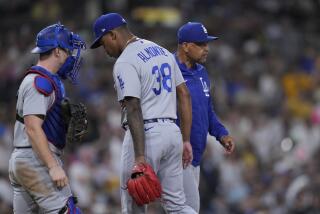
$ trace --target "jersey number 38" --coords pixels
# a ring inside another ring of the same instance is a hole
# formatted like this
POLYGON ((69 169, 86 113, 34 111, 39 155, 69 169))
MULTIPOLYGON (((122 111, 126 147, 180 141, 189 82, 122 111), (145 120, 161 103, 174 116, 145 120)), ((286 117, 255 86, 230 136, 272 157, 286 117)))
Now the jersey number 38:
POLYGON ((152 70, 152 74, 155 75, 156 79, 156 87, 153 88, 154 93, 157 95, 161 94, 162 88, 168 92, 171 92, 172 90, 171 70, 171 68, 169 64, 168 63, 164 63, 160 66, 153 66, 152 70))

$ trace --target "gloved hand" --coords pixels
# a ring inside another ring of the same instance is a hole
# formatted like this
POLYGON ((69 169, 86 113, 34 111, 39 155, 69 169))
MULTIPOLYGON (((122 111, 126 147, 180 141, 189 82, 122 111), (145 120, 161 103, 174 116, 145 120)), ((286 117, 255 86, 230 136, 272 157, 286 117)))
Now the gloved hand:
POLYGON ((87 132, 88 125, 86 108, 83 103, 73 104, 67 99, 64 99, 61 104, 62 108, 63 116, 65 123, 66 121, 67 129, 66 142, 69 143, 76 143, 81 142, 82 138, 87 132))
POLYGON ((127 185, 128 191, 131 197, 133 198, 137 205, 141 206, 149 203, 161 197, 162 190, 160 182, 152 167, 149 164, 145 163, 137 163, 133 168, 131 178, 128 180, 127 185))

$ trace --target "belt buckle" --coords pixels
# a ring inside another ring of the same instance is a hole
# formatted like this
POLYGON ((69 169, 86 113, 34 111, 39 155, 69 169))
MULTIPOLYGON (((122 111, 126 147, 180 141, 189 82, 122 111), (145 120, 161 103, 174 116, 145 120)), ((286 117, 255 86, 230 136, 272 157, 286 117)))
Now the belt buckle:
POLYGON ((159 123, 160 121, 163 122, 170 122, 174 121, 170 118, 159 118, 157 119, 159 123))

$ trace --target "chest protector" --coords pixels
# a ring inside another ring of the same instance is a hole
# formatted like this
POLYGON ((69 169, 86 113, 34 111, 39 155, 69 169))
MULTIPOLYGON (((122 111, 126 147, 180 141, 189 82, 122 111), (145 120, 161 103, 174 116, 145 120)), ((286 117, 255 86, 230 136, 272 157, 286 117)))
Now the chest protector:
POLYGON ((66 142, 66 138, 67 126, 62 117, 62 112, 61 103, 65 96, 65 93, 63 84, 57 75, 54 75, 49 72, 41 67, 37 66, 33 66, 27 73, 26 75, 31 74, 38 74, 38 79, 42 79, 42 81, 37 82, 37 78, 35 82, 35 86, 38 91, 46 96, 50 95, 52 91, 47 91, 48 88, 53 88, 55 95, 55 99, 52 105, 47 111, 42 127, 44 131, 49 142, 59 149, 64 149, 66 142))

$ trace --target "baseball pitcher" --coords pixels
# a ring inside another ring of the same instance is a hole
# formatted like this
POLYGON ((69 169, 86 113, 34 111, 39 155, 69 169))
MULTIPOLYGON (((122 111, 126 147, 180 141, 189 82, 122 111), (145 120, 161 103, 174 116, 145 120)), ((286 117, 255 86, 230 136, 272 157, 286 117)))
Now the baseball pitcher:
POLYGON ((118 100, 121 104, 124 115, 122 124, 126 131, 122 147, 121 166, 121 197, 122 213, 146 213, 146 204, 160 198, 166 213, 196 213, 193 209, 185 204, 185 196, 183 191, 182 162, 187 165, 191 162, 192 158, 191 146, 189 142, 191 123, 191 106, 189 94, 180 71, 172 54, 162 47, 150 41, 136 37, 129 31, 126 21, 118 13, 110 13, 101 16, 96 20, 94 26, 95 40, 91 48, 103 47, 108 55, 118 58, 114 66, 113 73, 118 100), (178 96, 178 104, 181 118, 182 136, 179 128, 176 124, 176 110, 177 100, 178 96))

